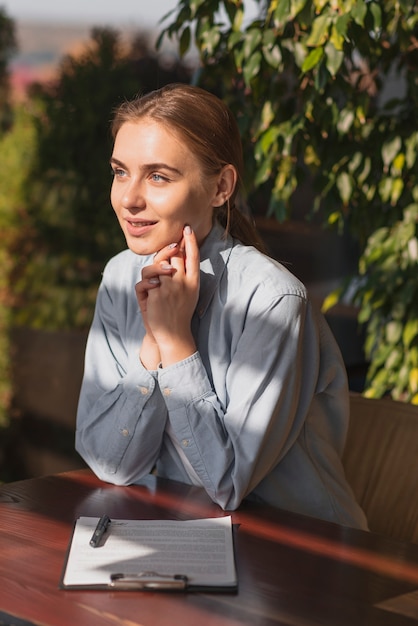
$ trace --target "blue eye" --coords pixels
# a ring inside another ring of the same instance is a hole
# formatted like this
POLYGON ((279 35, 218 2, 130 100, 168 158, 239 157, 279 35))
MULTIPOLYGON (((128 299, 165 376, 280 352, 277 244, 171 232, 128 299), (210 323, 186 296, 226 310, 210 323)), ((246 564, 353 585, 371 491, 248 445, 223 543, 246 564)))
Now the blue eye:
POLYGON ((168 180, 168 179, 160 174, 156 173, 153 173, 151 176, 153 181, 158 182, 163 182, 168 180))
POLYGON ((117 167, 111 167, 111 174, 115 177, 121 178, 126 176, 127 174, 125 170, 121 168, 117 167))

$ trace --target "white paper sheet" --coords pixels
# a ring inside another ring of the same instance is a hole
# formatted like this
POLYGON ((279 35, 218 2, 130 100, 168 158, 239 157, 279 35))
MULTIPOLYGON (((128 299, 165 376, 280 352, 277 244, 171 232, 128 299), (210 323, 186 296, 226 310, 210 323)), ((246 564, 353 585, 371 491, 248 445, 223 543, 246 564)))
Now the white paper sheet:
POLYGON ((99 547, 93 548, 89 543, 99 518, 87 517, 80 517, 76 522, 63 580, 63 586, 77 586, 108 585, 112 574, 136 575, 142 572, 152 571, 162 575, 186 575, 190 585, 205 586, 236 586, 236 574, 233 549, 231 516, 224 517, 182 521, 172 520, 128 520, 112 519, 99 547))

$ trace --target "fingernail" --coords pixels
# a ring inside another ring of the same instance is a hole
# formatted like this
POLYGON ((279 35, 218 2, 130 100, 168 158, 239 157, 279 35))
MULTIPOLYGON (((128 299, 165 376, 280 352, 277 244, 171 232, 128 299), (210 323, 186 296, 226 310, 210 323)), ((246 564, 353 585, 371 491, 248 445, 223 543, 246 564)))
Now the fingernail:
POLYGON ((160 265, 161 268, 165 270, 172 269, 172 265, 165 262, 162 262, 160 265))
POLYGON ((167 247, 170 249, 175 249, 173 248, 177 247, 178 243, 172 243, 167 247))
POLYGON ((190 225, 186 225, 184 228, 184 233, 188 235, 190 235, 192 232, 191 226, 190 225))
POLYGON ((150 284, 159 284, 160 282, 159 278, 157 277, 152 277, 154 278, 150 278, 149 281, 150 284))

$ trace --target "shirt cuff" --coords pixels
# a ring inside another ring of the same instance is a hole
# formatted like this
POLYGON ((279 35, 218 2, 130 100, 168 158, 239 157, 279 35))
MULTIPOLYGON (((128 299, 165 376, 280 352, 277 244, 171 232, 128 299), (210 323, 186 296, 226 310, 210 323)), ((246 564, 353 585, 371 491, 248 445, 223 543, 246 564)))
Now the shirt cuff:
POLYGON ((194 354, 179 362, 157 371, 157 376, 160 389, 169 411, 174 410, 194 402, 199 399, 212 393, 212 387, 203 364, 199 353, 195 352, 194 354))

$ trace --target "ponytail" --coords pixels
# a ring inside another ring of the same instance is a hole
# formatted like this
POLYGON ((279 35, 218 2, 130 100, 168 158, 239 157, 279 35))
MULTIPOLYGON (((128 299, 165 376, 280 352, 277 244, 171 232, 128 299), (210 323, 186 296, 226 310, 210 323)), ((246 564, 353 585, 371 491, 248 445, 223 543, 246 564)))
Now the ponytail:
POLYGON ((268 254, 265 244, 260 236, 252 219, 246 215, 236 206, 235 202, 231 204, 229 201, 217 209, 215 215, 219 222, 225 230, 225 233, 237 239, 244 245, 249 246, 253 246, 264 254, 268 254))

